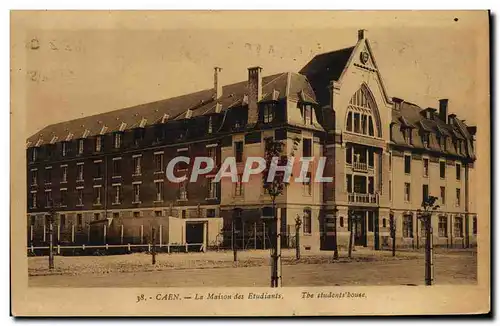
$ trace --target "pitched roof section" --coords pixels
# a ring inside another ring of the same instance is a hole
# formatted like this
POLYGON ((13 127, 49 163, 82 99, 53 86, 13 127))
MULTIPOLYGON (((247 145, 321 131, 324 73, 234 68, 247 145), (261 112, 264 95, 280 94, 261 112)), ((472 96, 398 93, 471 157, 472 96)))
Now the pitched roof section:
MULTIPOLYGON (((244 98, 248 92, 247 81, 223 86, 223 96, 216 102, 214 98, 215 89, 208 89, 201 91, 167 99, 94 115, 50 125, 28 138, 27 142, 31 145, 37 144, 46 144, 56 137, 60 140, 66 138, 70 132, 74 139, 97 135, 107 126, 106 132, 123 131, 124 127, 128 129, 139 127, 141 122, 147 125, 202 116, 216 113, 217 102, 219 103, 221 112, 242 105, 246 105, 244 98)), ((262 101, 275 100, 281 100, 287 98, 298 101, 302 92, 306 99, 316 104, 315 94, 306 77, 290 71, 263 77, 262 84, 262 101)))
POLYGON ((431 111, 430 118, 426 118, 426 114, 421 114, 424 110, 415 104, 403 101, 399 110, 392 110, 392 125, 391 123, 392 136, 391 140, 397 145, 408 146, 403 136, 401 129, 403 127, 416 127, 412 131, 413 148, 424 148, 421 138, 422 132, 430 132, 430 142, 429 146, 431 150, 442 151, 438 141, 438 137, 446 136, 448 140, 447 148, 446 152, 455 155, 459 155, 455 150, 450 138, 456 138, 466 141, 462 150, 462 156, 466 155, 470 158, 475 159, 472 143, 473 137, 468 131, 466 124, 455 117, 452 118, 452 124, 449 124, 442 120, 435 112, 431 111))
POLYGON ((319 74, 323 74, 327 73, 331 79, 337 81, 340 77, 355 47, 356 46, 345 48, 338 50, 317 55, 308 63, 300 71, 300 73, 307 76, 311 76, 319 74))

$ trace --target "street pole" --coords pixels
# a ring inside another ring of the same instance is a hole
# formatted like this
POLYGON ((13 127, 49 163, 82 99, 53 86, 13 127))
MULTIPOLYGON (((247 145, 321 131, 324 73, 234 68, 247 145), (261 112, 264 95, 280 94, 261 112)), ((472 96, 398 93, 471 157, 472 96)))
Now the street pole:
POLYGON ((351 212, 348 213, 349 217, 349 221, 350 229, 349 242, 348 253, 348 257, 350 258, 352 257, 353 241, 353 237, 354 233, 353 231, 354 223, 353 218, 354 220, 354 214, 351 212))
POLYGON ((53 245, 53 216, 50 217, 49 232, 49 270, 55 269, 54 268, 54 264, 53 245))
POLYGON ((233 257, 233 261, 236 262, 237 260, 237 253, 235 237, 235 220, 234 222, 235 217, 233 214, 232 225, 232 241, 233 257))
POLYGON ((426 232, 425 255, 425 284, 428 286, 432 285, 433 281, 432 273, 433 261, 432 234, 431 217, 430 213, 424 217, 424 221, 426 228, 425 227, 426 232))
POLYGON ((392 240, 392 256, 395 257, 396 253, 396 226, 394 216, 391 216, 390 219, 390 229, 392 240))
POLYGON ((300 220, 298 216, 297 217, 295 226, 296 236, 296 260, 300 260, 300 220))
POLYGON ((156 263, 156 257, 155 238, 155 231, 156 231, 154 227, 152 229, 152 265, 155 265, 156 263))
POLYGON ((337 229, 337 211, 335 211, 335 215, 333 219, 334 228, 334 232, 333 236, 334 240, 334 255, 333 259, 336 260, 340 259, 339 258, 338 246, 337 229))

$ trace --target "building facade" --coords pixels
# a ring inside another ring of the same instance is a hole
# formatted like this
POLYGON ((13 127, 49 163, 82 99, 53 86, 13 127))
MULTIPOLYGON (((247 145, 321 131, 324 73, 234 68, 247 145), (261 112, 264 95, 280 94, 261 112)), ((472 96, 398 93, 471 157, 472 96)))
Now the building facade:
POLYGON ((292 182, 276 200, 276 212, 281 218, 282 245, 293 245, 296 221, 300 219, 301 247, 312 250, 332 248, 334 233, 340 246, 347 245, 352 221, 355 244, 378 249, 390 245, 390 224, 395 223, 397 246, 418 247, 423 244, 423 228, 416 215, 424 197, 430 195, 439 197, 440 208, 433 216, 434 244, 443 246, 468 247, 476 244, 477 221, 470 189, 475 158, 474 139, 476 129, 449 112, 448 99, 439 100, 438 109, 424 108, 388 95, 364 29, 360 30, 355 46, 315 56, 301 71, 264 76, 261 67, 249 68, 247 81, 222 86, 222 68, 214 68, 214 88, 190 94, 48 126, 27 140, 28 243, 37 245, 47 241, 47 214, 56 210, 56 238, 59 243, 132 244, 149 243, 155 231, 156 242, 167 244, 203 244, 204 248, 214 246, 236 246, 240 248, 269 248, 270 220, 273 215, 271 197, 265 193, 261 177, 250 178, 249 182, 242 182, 246 157, 264 157, 266 137, 281 141, 287 154, 294 152, 295 159, 314 157, 306 173, 312 181, 292 182), (192 164, 176 164, 174 175, 191 175, 194 157, 211 156, 216 163, 213 171, 205 174, 195 182, 172 183, 164 176, 167 162, 178 156, 190 156, 192 164), (236 158, 238 181, 224 178, 219 182, 214 181, 216 171, 228 156, 236 158), (314 182, 321 156, 326 158, 322 176, 333 178, 333 182, 323 183, 314 182))

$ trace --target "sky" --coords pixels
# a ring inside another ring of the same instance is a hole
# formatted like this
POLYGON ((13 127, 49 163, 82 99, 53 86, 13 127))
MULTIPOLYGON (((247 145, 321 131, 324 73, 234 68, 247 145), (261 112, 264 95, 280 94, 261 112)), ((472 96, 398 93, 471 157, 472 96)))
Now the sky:
POLYGON ((234 12, 218 13, 149 13, 83 13, 49 14, 33 14, 25 31, 12 39, 11 50, 23 50, 23 59, 19 69, 13 68, 15 73, 25 75, 26 137, 53 123, 167 98, 213 87, 213 66, 223 67, 221 76, 223 84, 246 80, 248 67, 260 65, 265 75, 288 71, 298 72, 314 55, 354 45, 357 40, 357 29, 368 29, 368 38, 390 97, 399 97, 424 107, 438 107, 438 98, 449 98, 449 112, 457 114, 469 124, 478 124, 476 109, 485 105, 484 90, 478 86, 478 65, 488 47, 479 43, 478 32, 482 15, 459 12, 451 12, 422 14, 389 12, 377 13, 286 12, 281 14, 269 12, 253 13, 234 12))

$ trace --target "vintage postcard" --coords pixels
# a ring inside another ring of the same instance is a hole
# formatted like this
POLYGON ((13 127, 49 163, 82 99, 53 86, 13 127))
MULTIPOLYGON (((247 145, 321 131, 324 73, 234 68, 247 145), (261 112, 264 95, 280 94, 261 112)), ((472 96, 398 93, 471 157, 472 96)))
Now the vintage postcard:
POLYGON ((11 16, 11 233, 12 313, 17 316, 237 316, 478 314, 490 311, 490 145, 489 12, 485 11, 309 11, 12 11, 11 16))

